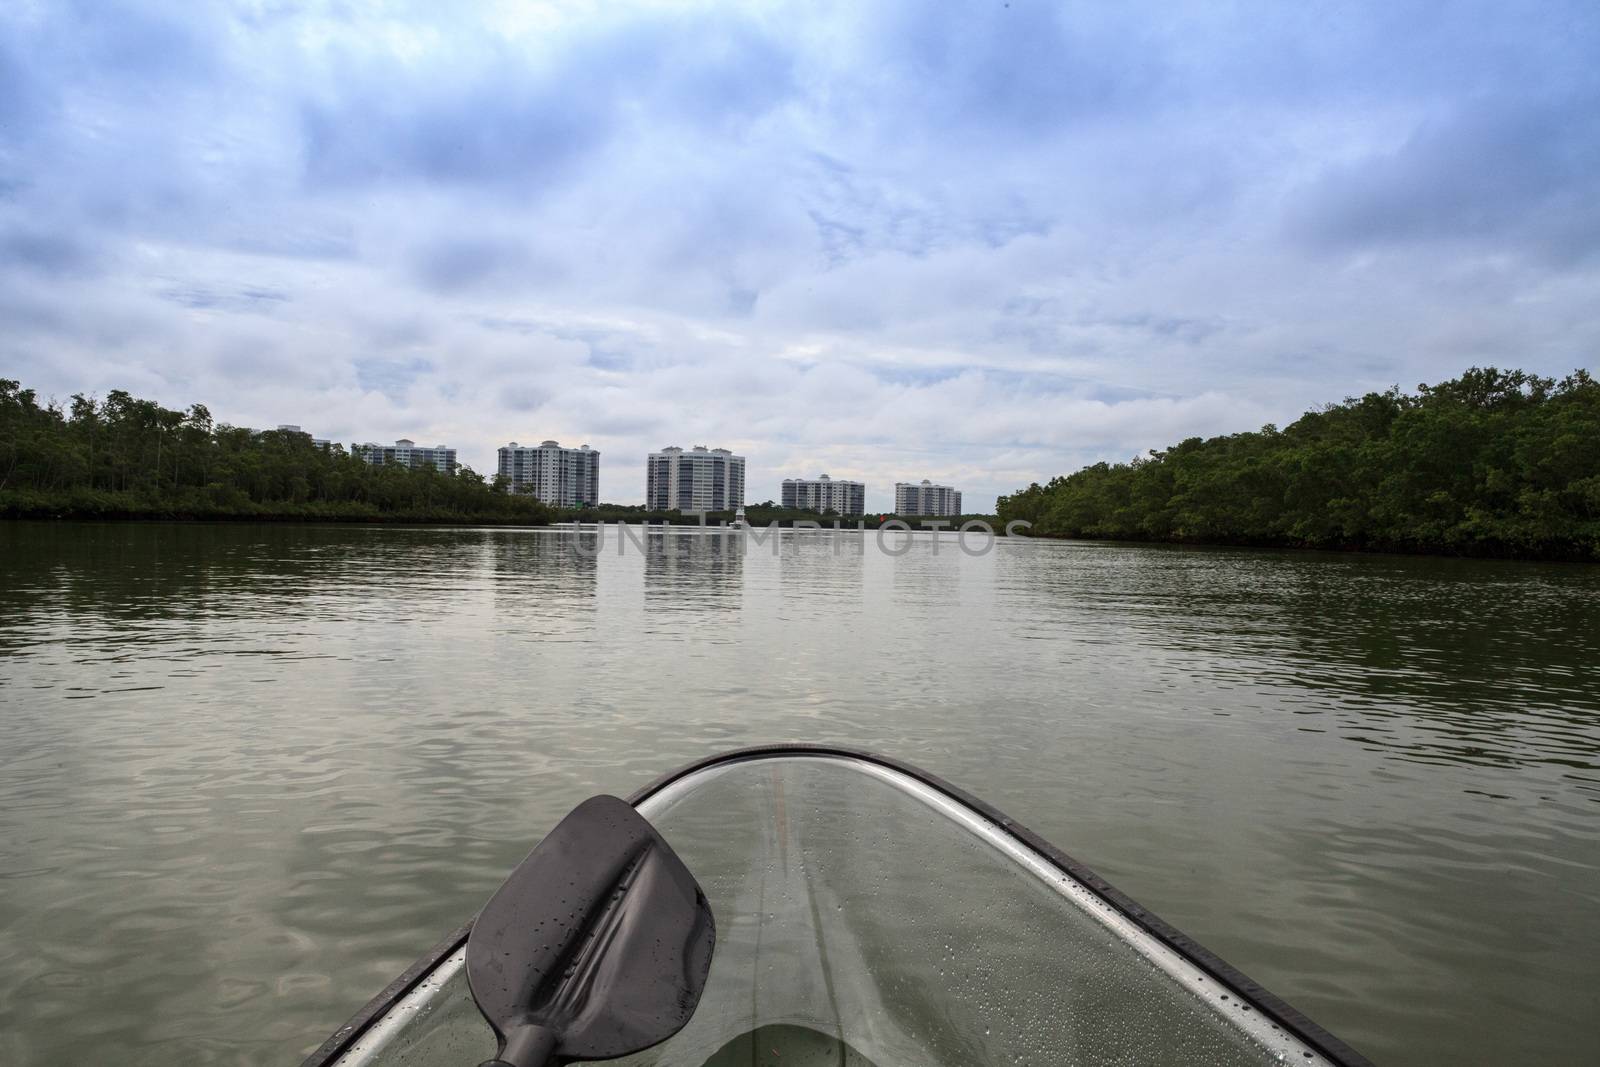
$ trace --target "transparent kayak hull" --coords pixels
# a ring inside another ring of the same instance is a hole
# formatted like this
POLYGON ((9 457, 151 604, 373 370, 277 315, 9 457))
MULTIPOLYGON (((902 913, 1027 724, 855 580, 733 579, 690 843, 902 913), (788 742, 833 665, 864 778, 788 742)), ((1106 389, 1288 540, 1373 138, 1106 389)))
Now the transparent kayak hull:
MULTIPOLYGON (((642 1067, 741 1067, 745 1065, 1202 1064, 1366 1064, 1365 1059, 1072 860, 992 808, 913 767, 875 755, 834 749, 787 747, 734 752, 675 772, 630 798, 699 879, 716 917, 718 939, 706 990, 689 1025, 662 1045, 614 1062, 642 1067)), ((408 971, 306 1062, 306 1067, 472 1067, 495 1054, 494 1036, 474 1006, 463 975, 465 927, 408 971)))

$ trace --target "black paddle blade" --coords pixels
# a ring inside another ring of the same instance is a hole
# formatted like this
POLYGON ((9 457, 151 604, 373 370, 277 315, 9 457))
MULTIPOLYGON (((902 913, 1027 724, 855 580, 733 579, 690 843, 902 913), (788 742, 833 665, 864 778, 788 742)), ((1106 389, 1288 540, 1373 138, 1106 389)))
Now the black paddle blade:
POLYGON ((466 970, 474 1000, 500 1039, 499 1062, 521 1067, 618 1057, 650 1047, 673 1035, 687 1023, 704 989, 715 941, 714 917, 696 880, 657 832, 626 801, 598 795, 580 804, 537 846, 489 901, 474 923, 467 945, 466 970))

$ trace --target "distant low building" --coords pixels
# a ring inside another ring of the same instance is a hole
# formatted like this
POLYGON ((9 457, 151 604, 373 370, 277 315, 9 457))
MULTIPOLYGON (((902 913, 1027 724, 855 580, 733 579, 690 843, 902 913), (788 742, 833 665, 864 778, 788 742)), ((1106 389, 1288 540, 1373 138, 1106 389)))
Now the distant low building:
POLYGON ((314 446, 326 450, 331 448, 331 440, 314 438, 309 432, 303 430, 299 425, 291 424, 280 424, 276 427, 276 431, 297 434, 309 438, 314 446))
POLYGON ((457 472, 457 450, 443 445, 419 446, 409 439, 399 439, 392 445, 383 445, 371 442, 354 446, 355 454, 369 464, 376 466, 396 464, 414 469, 425 466, 431 466, 442 473, 453 475, 457 472))
POLYGON ((854 516, 865 514, 865 483, 846 480, 833 480, 825 473, 816 479, 785 479, 782 484, 782 506, 786 508, 806 509, 821 512, 831 511, 842 516, 854 516))
POLYGON ((926 478, 919 483, 895 483, 895 513, 901 515, 934 516, 955 516, 961 514, 961 492, 948 486, 933 484, 926 478))
POLYGON ((555 440, 547 440, 536 446, 521 446, 514 441, 498 449, 498 473, 509 479, 513 491, 532 494, 545 503, 559 507, 580 507, 599 503, 598 484, 600 453, 586 444, 573 448, 562 447, 555 440))
POLYGON ((701 444, 689 450, 671 446, 647 455, 646 506, 652 510, 725 511, 736 509, 744 504, 745 458, 723 448, 709 449, 701 444))

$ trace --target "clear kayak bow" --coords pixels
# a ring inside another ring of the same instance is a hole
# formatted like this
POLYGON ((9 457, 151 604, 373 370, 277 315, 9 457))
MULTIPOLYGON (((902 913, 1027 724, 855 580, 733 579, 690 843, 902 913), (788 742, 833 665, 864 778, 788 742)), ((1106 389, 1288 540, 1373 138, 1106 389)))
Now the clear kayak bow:
MULTIPOLYGON (((980 801, 907 764, 867 753, 805 745, 730 752, 672 773, 629 799, 697 878, 716 918, 716 948, 701 999, 687 1025, 660 1045, 613 1062, 641 1067, 753 1067, 1066 1064, 1368 1064, 1363 1057, 1043 840, 980 801)), ((470 1067, 495 1055, 496 1042, 466 987, 464 927, 397 980, 305 1062, 305 1067, 470 1067)))

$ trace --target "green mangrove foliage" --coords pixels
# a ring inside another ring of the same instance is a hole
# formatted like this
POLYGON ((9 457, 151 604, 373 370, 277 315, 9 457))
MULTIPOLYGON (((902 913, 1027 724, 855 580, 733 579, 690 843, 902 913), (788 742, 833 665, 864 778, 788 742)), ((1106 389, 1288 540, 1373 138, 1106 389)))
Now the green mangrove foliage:
POLYGON ((322 449, 305 434, 287 431, 261 431, 216 424, 203 404, 178 412, 114 389, 101 401, 75 394, 68 407, 42 403, 16 380, 0 379, 0 516, 26 517, 299 519, 353 521, 547 523, 551 510, 533 498, 509 494, 500 480, 489 482, 466 467, 453 477, 428 468, 369 465, 340 446, 322 449))
POLYGON ((1034 524, 1031 534, 1047 536, 1329 548, 1537 558, 1600 559, 1600 385, 1583 369, 1561 380, 1492 368, 1472 368, 1458 378, 1408 394, 1394 388, 1311 411, 1289 425, 1207 439, 1193 438, 1125 464, 1100 463, 998 499, 1001 520, 1024 519, 1034 524))

